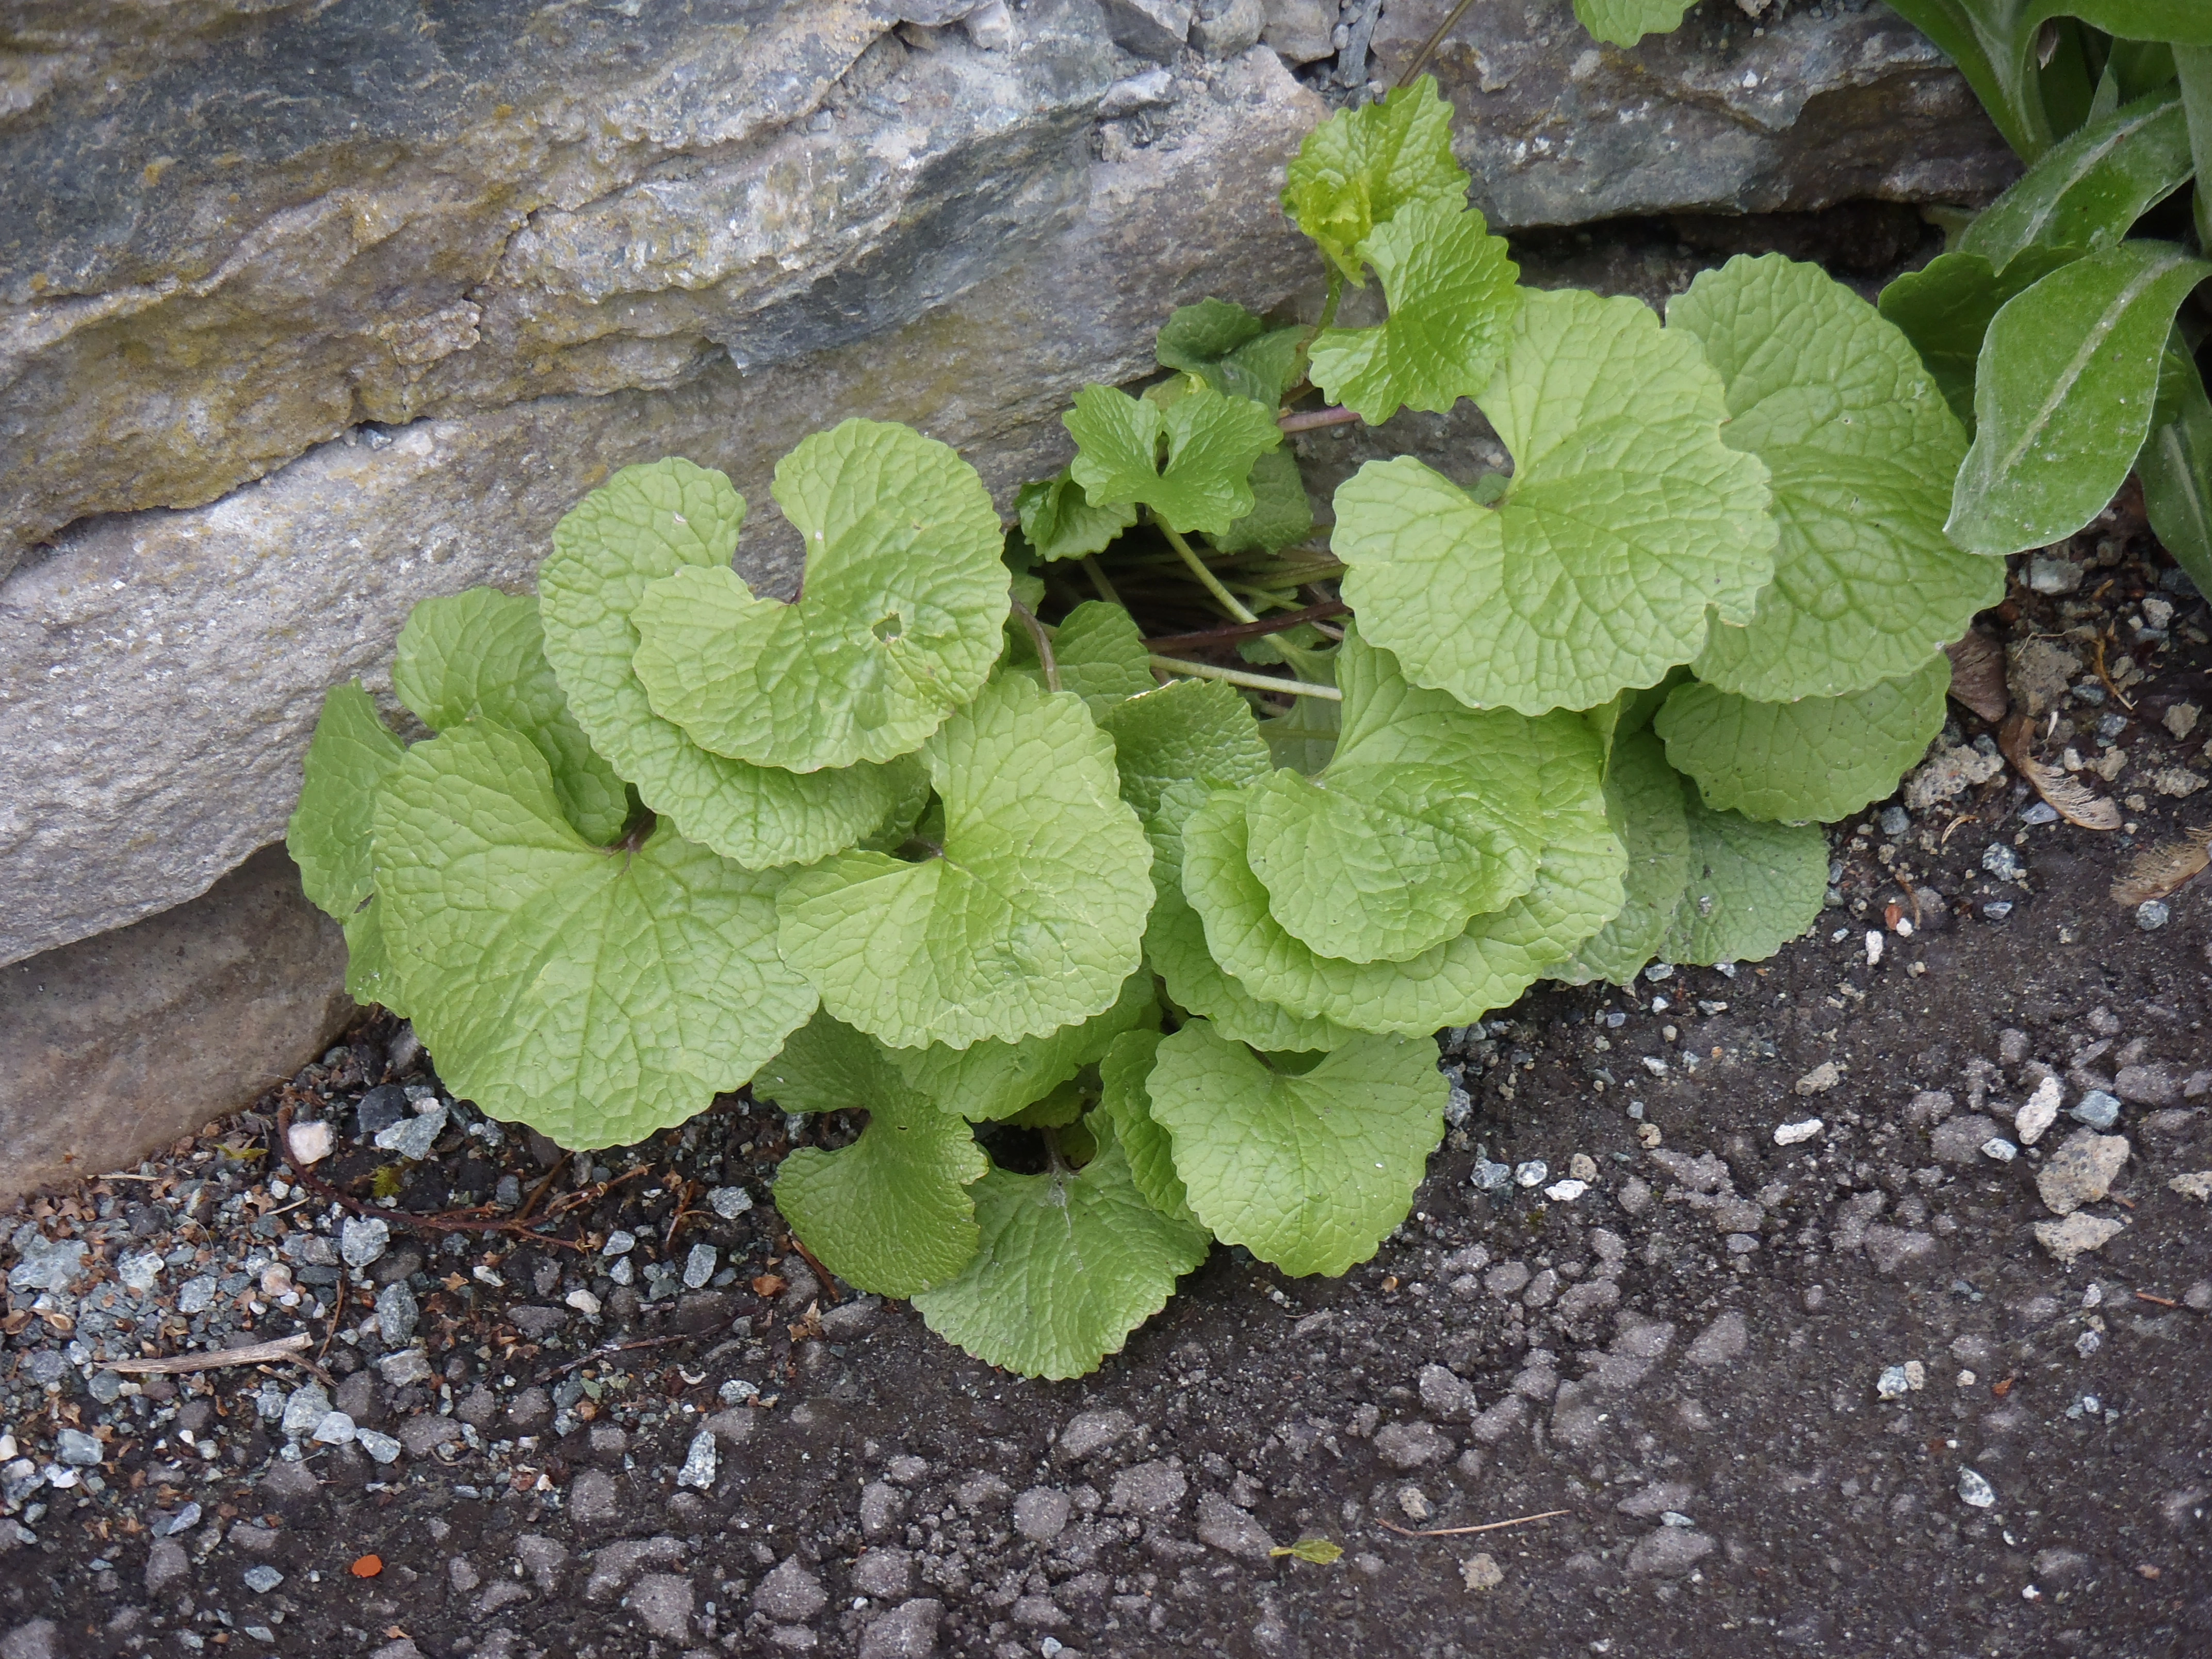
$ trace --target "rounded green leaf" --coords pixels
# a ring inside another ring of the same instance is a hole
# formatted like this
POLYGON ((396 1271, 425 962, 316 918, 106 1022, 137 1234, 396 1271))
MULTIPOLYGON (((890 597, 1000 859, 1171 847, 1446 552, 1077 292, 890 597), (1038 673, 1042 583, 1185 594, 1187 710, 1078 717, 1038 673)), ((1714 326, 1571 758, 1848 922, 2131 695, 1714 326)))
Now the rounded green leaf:
POLYGON ((993 1169, 973 1189, 982 1238, 976 1255, 958 1279, 913 1298, 930 1328, 986 1363, 1030 1376, 1064 1379, 1086 1374, 1123 1346, 1130 1332, 1164 1306, 1177 1278, 1203 1262, 1211 1242, 1203 1229, 1153 1209, 1134 1183, 1128 1161, 1103 1114, 1085 1120, 1100 1138, 1099 1152, 1081 1170, 1025 1176, 993 1169))
POLYGON ((1617 735, 1607 763, 1606 790, 1609 813, 1628 853, 1621 912, 1552 975, 1571 984, 1583 984, 1599 978, 1626 986, 1662 949, 1689 879, 1690 836, 1683 801, 1683 781, 1668 763, 1662 744, 1647 728, 1617 735))
POLYGON ((1515 460, 1514 475, 1495 506, 1487 506, 1411 457, 1366 464, 1336 491, 1333 550, 1349 567, 1342 586, 1368 639, 1395 652, 1410 679, 1476 707, 1505 706, 1529 714, 1601 704, 1625 688, 1650 684, 1704 647, 1710 617, 1747 623, 1773 573, 1777 536, 1764 465, 1723 443, 1723 386, 1690 336, 1666 331, 1638 301, 1571 291, 1528 293, 1513 322, 1505 359, 1479 404, 1515 460))
POLYGON ((1202 380, 1192 380, 1183 394, 1167 405, 1101 385, 1083 387, 1063 422, 1079 450, 1069 470, 1095 507, 1121 503, 1149 507, 1170 529, 1218 535, 1255 511, 1255 499, 1248 482, 1258 455, 1279 447, 1283 437, 1272 410, 1245 398, 1224 395, 1202 380), (1165 463, 1160 459, 1162 436, 1165 439, 1165 463))
POLYGON ((604 851, 584 842, 567 821, 542 754, 522 736, 473 720, 410 749, 378 799, 374 823, 379 896, 389 952, 412 1020, 448 1087, 496 1118, 526 1121, 564 1146, 580 1148, 630 1143, 703 1111, 716 1094, 741 1086, 814 1010, 814 992, 776 957, 775 900, 783 873, 751 873, 659 826, 634 850, 604 851))
POLYGON ((341 923, 348 945, 346 989, 358 1004, 377 1003, 403 1012, 401 994, 389 968, 374 887, 372 833, 375 801, 405 755, 405 746, 385 725, 367 690, 356 681, 330 689, 305 758, 302 792, 287 827, 287 848, 301 872, 303 890, 312 903, 341 923))
POLYGON ((1303 1072, 1285 1069, 1196 1019, 1163 1042, 1146 1085, 1153 1117, 1172 1135, 1175 1164, 1194 1214, 1223 1242, 1241 1244, 1291 1275, 1338 1274, 1371 1257, 1382 1238, 1404 1220, 1441 1132, 1449 1084, 1437 1068, 1435 1042, 1427 1037, 1359 1036, 1303 1072))
POLYGON ((1331 401, 1355 410, 1367 423, 1379 425, 1403 407, 1445 413, 1462 398, 1476 396, 1489 386, 1505 343, 1507 325, 1522 301, 1505 240, 1488 234, 1482 214, 1470 208, 1417 203, 1407 207, 1360 244, 1358 252, 1380 277, 1389 307, 1384 323, 1364 329, 1322 329, 1310 347, 1310 375, 1331 401))
POLYGON ((1248 701, 1221 681, 1182 680, 1117 704, 1100 717, 1099 725, 1115 742, 1121 796, 1136 811, 1154 850, 1154 880, 1162 886, 1180 889, 1182 823, 1216 788, 1232 787, 1265 778, 1271 769, 1268 751, 1248 701))
POLYGON ((1158 1030, 1129 1031, 1116 1038, 1100 1062, 1101 1110, 1113 1121, 1115 1138, 1127 1158, 1134 1185, 1155 1209, 1178 1219, 1196 1222, 1188 1206, 1184 1188, 1174 1165, 1172 1137, 1153 1118, 1146 1085, 1163 1037, 1158 1030))
POLYGON ((1120 798, 1111 744, 1073 694, 1045 694, 1018 676, 996 680, 931 738, 923 756, 945 811, 942 854, 913 864, 873 853, 849 852, 795 875, 780 899, 781 955, 817 988, 830 1012, 896 1048, 1041 1036, 1105 1010, 1138 964, 1143 926, 1152 899, 1151 850, 1134 813, 1120 798))
POLYGON ((1161 890, 1150 920, 1145 942, 1146 959, 1163 981, 1169 996, 1178 1007, 1210 1020, 1223 1036, 1271 1053, 1325 1052, 1340 1047, 1360 1033, 1323 1018, 1301 1016, 1255 995, 1249 988, 1224 971, 1211 953, 1201 919, 1179 888, 1161 890))
POLYGON ((1010 1119, 1078 1073, 1084 1066, 1097 1062, 1119 1035, 1158 1020, 1158 1008, 1149 975, 1140 972, 1130 975, 1111 1008, 1085 1021, 1013 1043, 983 1039, 958 1049, 941 1044, 885 1050, 904 1079, 945 1111, 976 1121, 1010 1119))
POLYGON ((1315 777, 1279 770, 1247 792, 1248 847, 1253 871, 1268 890, 1270 911, 1288 932, 1319 954, 1360 963, 1409 958, 1463 932, 1473 915, 1497 909, 1530 889, 1543 843, 1540 769, 1523 716, 1468 708, 1447 694, 1408 684, 1393 656, 1352 629, 1336 658, 1343 726, 1333 760, 1315 777))
POLYGON ((1453 107, 1439 96, 1435 78, 1423 75, 1410 86, 1395 88, 1382 101, 1338 112, 1308 135, 1288 168, 1281 199, 1284 210, 1355 286, 1364 279, 1358 250, 1377 225, 1389 223, 1408 204, 1431 204, 1455 210, 1465 205, 1468 177, 1454 159, 1451 144, 1453 107))
POLYGON ((1961 546, 1980 553, 2007 554, 2051 544, 2079 530, 2106 506, 2126 477, 2148 434, 2155 399, 2161 353, 2179 305, 2212 269, 2176 244, 2144 239, 2089 255, 2054 271, 2004 305, 1990 324, 1976 387, 1976 436, 1956 479, 1947 533, 1961 546))
POLYGON ((825 1016, 817 1016, 755 1079, 755 1091, 789 1110, 865 1110, 869 1120, 856 1142, 834 1151, 800 1147, 785 1158, 773 1185, 775 1205, 793 1231, 832 1273, 862 1291, 904 1298, 957 1277, 974 1255, 980 1236, 969 1187, 986 1173, 989 1162, 966 1125, 907 1085, 884 1050, 866 1036, 825 1016))
POLYGON ((1286 391, 1300 379, 1299 351, 1307 331, 1298 325, 1272 328, 1262 318, 1234 303, 1209 298, 1175 310, 1157 336, 1156 357, 1162 367, 1196 374, 1224 394, 1249 398, 1270 409, 1279 406, 1286 391))
POLYGON ((623 469, 562 519, 538 578, 546 653, 576 720, 596 750, 635 787, 646 805, 670 820, 684 836, 750 869, 811 862, 855 842, 883 823, 898 794, 899 774, 872 765, 806 775, 751 765, 702 750, 678 726, 654 714, 631 662, 641 641, 630 617, 648 585, 682 568, 726 564, 735 547, 745 506, 722 475, 677 459, 623 469))
POLYGON ((1844 697, 1806 697, 1793 702, 1759 702, 1693 682, 1676 688, 1654 722, 1672 766, 1696 780, 1707 805, 1757 818, 1791 822, 1832 822, 1892 792, 1904 772, 1920 759, 1942 726, 1950 676, 1949 659, 1940 651, 1913 672, 1844 697))
POLYGON ((588 842, 607 846, 620 837, 631 811, 628 789, 612 767, 595 752, 573 716, 545 655, 538 599, 482 586, 419 602, 410 612, 397 645, 392 669, 393 689, 402 702, 435 732, 474 717, 520 732, 544 755, 568 819, 588 842))
POLYGON ((1671 922, 1662 953, 1670 962, 1698 964, 1765 959, 1805 930, 1818 917, 1825 899, 1829 855, 1826 835, 1817 824, 1783 825, 1707 808, 1686 779, 1681 785, 1691 848, 1688 881, 1671 922))
POLYGON ((1139 519, 1136 507, 1124 502, 1094 507, 1066 468, 1050 480, 1023 484, 1017 495, 1017 514, 1023 536, 1039 561, 1051 562, 1100 553, 1139 519))
POLYGON ((1267 890, 1249 867, 1243 799, 1237 793, 1217 794, 1184 827, 1184 892, 1202 919, 1213 959, 1261 999, 1360 1030, 1418 1035, 1472 1021, 1510 1001, 1606 924, 1622 907, 1626 854, 1607 815, 1600 739, 1579 716, 1563 713, 1527 723, 1523 739, 1537 758, 1543 783, 1544 849, 1532 890, 1498 911, 1475 918, 1465 933, 1405 962, 1362 964, 1319 956, 1282 928, 1268 910, 1267 890))
POLYGON ((1734 258, 1721 270, 1705 272, 1668 307, 1668 329, 1694 335, 1727 386, 1729 446, 1757 455, 1768 467, 1779 532, 1774 576, 1748 624, 1714 626, 1696 665, 1705 683, 1765 702, 1844 696, 1911 671, 2004 594, 2004 571, 1995 562, 1954 547, 1942 530, 1966 437, 1910 341, 1864 301, 1815 266, 1771 255, 1734 258))
MULTIPOLYGON (((1160 689, 1149 666, 1149 657, 1134 620, 1121 605, 1088 600, 1075 606, 1060 623, 1052 642, 1060 689, 1080 697, 1095 717, 1101 717, 1118 703, 1160 689)), ((1042 684, 1042 669, 1036 677, 1042 684)))
POLYGON ((648 584, 631 616, 641 641, 633 665, 656 714, 681 726, 700 746, 738 759, 802 773, 891 759, 912 750, 982 686, 999 655, 1009 604, 1002 530, 980 477, 951 448, 902 426, 854 418, 805 439, 779 463, 770 491, 808 550, 801 598, 793 604, 757 596, 729 565, 688 566, 648 584))
POLYGON ((1273 552, 1305 538, 1314 526, 1312 507, 1296 456, 1288 446, 1262 453, 1254 463, 1247 482, 1255 501, 1252 511, 1210 538, 1216 553, 1225 554, 1259 549, 1273 552))

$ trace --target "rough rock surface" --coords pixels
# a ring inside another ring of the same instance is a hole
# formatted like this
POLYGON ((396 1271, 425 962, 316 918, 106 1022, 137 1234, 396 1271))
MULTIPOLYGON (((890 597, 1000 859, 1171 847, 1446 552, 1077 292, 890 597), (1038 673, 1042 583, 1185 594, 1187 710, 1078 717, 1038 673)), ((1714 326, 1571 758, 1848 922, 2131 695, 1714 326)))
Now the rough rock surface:
MULTIPOLYGON (((1498 228, 1573 224, 1632 214, 1806 211, 1857 199, 1983 202, 2018 175, 2019 165, 1954 70, 1924 37, 1883 6, 1776 9, 1754 26, 1732 5, 1693 9, 1675 33, 1648 37, 1627 52, 1592 40, 1574 20, 1569 0, 1476 0, 1431 61, 1460 114, 1455 151, 1474 176, 1474 200, 1498 228)), ((1451 9, 1453 0, 1393 0, 1372 37, 1381 79, 1389 85, 1451 9)))
MULTIPOLYGON (((728 471, 754 507, 738 565, 750 581, 788 592, 798 552, 766 494, 770 470, 797 435, 854 414, 910 422, 963 451, 1000 494, 1063 459, 1067 441, 1056 416, 1082 383, 1121 380, 1149 368, 1152 333, 1171 307, 1218 291, 1269 304, 1305 276, 1310 255, 1274 204, 1282 166, 1322 109, 1270 52, 1257 48, 1176 85, 1176 103, 1152 115, 1164 137, 1052 185, 1077 197, 1075 223, 1054 242, 897 332, 837 346, 835 330, 807 335, 813 355, 741 369, 725 358, 660 391, 612 391, 552 374, 544 395, 483 414, 424 417, 397 429, 354 428, 248 488, 194 511, 117 516, 85 524, 0 586, 0 769, 17 782, 0 807, 0 853, 19 873, 0 924, 0 961, 12 960, 180 902, 280 834, 297 793, 299 758, 328 684, 359 674, 380 687, 397 631, 415 600, 484 582, 526 590, 558 516, 617 466, 675 453, 728 471)), ((944 294, 878 301, 856 286, 849 303, 886 322, 944 294)))
POLYGON ((175 1139, 244 1103, 319 1052, 355 1009, 343 988, 343 954, 337 927, 306 902, 288 857, 274 848, 253 858, 199 898, 130 927, 0 969, 0 1141, 9 1155, 0 1165, 0 1199, 135 1161, 144 1149, 175 1139))

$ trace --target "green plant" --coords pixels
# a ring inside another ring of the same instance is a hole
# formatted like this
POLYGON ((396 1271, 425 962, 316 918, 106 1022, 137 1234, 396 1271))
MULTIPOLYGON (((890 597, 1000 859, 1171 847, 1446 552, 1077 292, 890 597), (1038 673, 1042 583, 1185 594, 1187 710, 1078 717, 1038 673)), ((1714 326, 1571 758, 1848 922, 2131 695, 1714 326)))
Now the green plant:
POLYGON ((403 744, 358 684, 330 694, 290 836, 308 894, 346 925, 354 991, 410 1017, 453 1091, 580 1147, 637 1139, 745 1084, 792 1113, 866 1115, 857 1139, 790 1155, 775 1188, 785 1219, 827 1267, 859 1286, 911 1299, 933 1328, 996 1364, 1058 1377, 1095 1367, 1221 1239, 1297 1273, 1344 1272, 1400 1224, 1442 1128, 1449 1091, 1430 1038, 1510 1003, 1540 978, 1627 980, 1655 956, 1711 963, 1766 955, 1813 920, 1825 895, 1828 849, 1817 823, 1885 793, 1941 724, 1949 641, 2002 592, 2002 563, 1954 548, 1940 530, 1965 434, 1901 332, 1815 268, 1769 257, 1705 273, 1661 319, 1632 301, 1530 291, 1466 197, 1432 82, 1319 128, 1291 169, 1284 202, 1325 255, 1330 294, 1316 324, 1274 324, 1218 299, 1177 311, 1158 336, 1164 376, 1139 392, 1086 386, 1066 417, 1073 460, 1020 493, 1011 532, 952 452, 903 428, 855 420, 801 441, 771 489, 807 548, 801 598, 760 599, 730 568, 745 507, 721 477, 678 459, 624 469, 562 521, 533 599, 478 591, 420 605, 398 643, 392 690, 435 736, 403 744), (1410 456, 1370 462, 1340 488, 1320 531, 1285 429, 1449 407, 1473 398, 1512 455, 1511 473, 1458 481, 1410 456), (1341 295, 1375 278, 1382 320, 1340 326, 1341 295))

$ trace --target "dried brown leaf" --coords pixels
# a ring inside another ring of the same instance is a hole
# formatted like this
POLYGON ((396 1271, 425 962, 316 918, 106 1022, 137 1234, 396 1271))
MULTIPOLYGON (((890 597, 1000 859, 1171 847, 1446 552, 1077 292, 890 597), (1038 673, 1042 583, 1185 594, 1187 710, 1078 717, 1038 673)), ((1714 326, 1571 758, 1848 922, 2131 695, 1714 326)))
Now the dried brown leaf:
POLYGON ((1999 748, 2039 795, 2066 820, 2080 827, 2103 831, 2117 830, 2123 822, 2119 808, 2114 801, 2100 795, 2057 767, 2034 759, 2030 750, 2029 720, 2017 714, 2002 726, 1998 738, 1999 748))
POLYGON ((2002 721, 2010 709, 2010 699, 2007 686, 2005 654, 2002 647, 1990 636, 1978 630, 1970 630, 1963 638, 1945 648, 1952 665, 1951 696, 1978 716, 1994 724, 2002 721))
POLYGON ((2113 902, 2130 908, 2148 901, 2165 899, 2203 872, 2212 861, 2212 827, 2189 830, 2182 841, 2161 844, 2138 854, 2124 874, 2109 890, 2113 902))

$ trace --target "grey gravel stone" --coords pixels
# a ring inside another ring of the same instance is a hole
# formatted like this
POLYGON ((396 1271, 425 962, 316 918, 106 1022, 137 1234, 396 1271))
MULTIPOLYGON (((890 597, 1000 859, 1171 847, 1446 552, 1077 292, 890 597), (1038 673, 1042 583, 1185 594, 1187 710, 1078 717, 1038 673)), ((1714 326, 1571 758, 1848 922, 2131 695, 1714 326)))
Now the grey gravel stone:
POLYGON ((149 1595, 159 1596, 187 1578, 190 1573, 190 1561, 183 1545, 172 1536, 155 1539, 150 1548, 144 1571, 144 1588, 149 1595))
POLYGON ((1982 1146, 1997 1136, 1999 1126, 1995 1119, 1978 1113, 1948 1117, 1932 1130, 1929 1139, 1931 1154, 1940 1162, 1957 1167, 1969 1166, 1980 1160, 1982 1146))
POLYGON ((1441 1463, 1455 1450, 1451 1438, 1433 1425, 1424 1422, 1388 1424, 1375 1433, 1373 1443, 1377 1455, 1389 1468, 1410 1470, 1441 1463))
POLYGON ((63 1650, 59 1644, 59 1631, 53 1621, 41 1619, 33 1620, 15 1627, 0 1638, 0 1659, 62 1659, 63 1650))
POLYGON ((1066 1529, 1073 1510, 1068 1494, 1054 1488, 1038 1486, 1024 1491, 1014 1501, 1012 1514, 1015 1528, 1024 1537, 1037 1544, 1050 1544, 1066 1529))
POLYGON ((570 1484, 568 1510, 577 1526, 589 1528, 611 1525, 619 1519, 618 1492, 614 1477, 605 1471, 594 1468, 580 1472, 570 1484))
POLYGON ((427 1381, 431 1374, 427 1354, 421 1347, 410 1346, 384 1356, 377 1363, 378 1371, 388 1386, 397 1389, 427 1381))
POLYGON ((1069 1461, 1085 1460, 1120 1443, 1135 1431, 1135 1421, 1127 1413, 1116 1409, 1079 1412, 1062 1428, 1056 1443, 1056 1455, 1069 1461))
POLYGON ((681 1565, 686 1550, 684 1542, 672 1536, 662 1535, 643 1540, 620 1540, 605 1545, 590 1554, 590 1569, 582 1593, 587 1603, 604 1604, 611 1601, 639 1572, 647 1568, 669 1568, 681 1565))
POLYGON ((1971 1468, 1962 1467, 1958 1473, 1956 1489, 1960 1499, 1972 1508, 1984 1509, 1993 1507, 1996 1501, 1996 1494, 1990 1482, 1978 1471, 1971 1468))
POLYGON ((288 1438, 307 1437, 331 1412, 332 1407, 327 1394, 319 1382, 308 1382, 294 1389, 287 1399, 280 1423, 281 1431, 288 1438))
POLYGON ((707 1195, 709 1206, 720 1218, 725 1220, 732 1220, 754 1207, 754 1201, 749 1191, 743 1187, 727 1186, 711 1189, 707 1195))
POLYGON ((386 1346, 395 1346, 410 1340, 421 1317, 419 1304, 404 1281, 397 1281, 385 1286, 379 1293, 374 1308, 380 1336, 386 1346))
POLYGON ((568 1551, 560 1541, 538 1534, 522 1534, 515 1539, 516 1559, 542 1595, 551 1596, 558 1591, 568 1551))
POLYGON ((1686 1572, 1716 1548, 1715 1540, 1702 1531, 1664 1524, 1641 1540, 1632 1549, 1626 1565, 1631 1573, 1662 1577, 1676 1577, 1686 1572))
POLYGON ((2118 1121, 2121 1103, 2114 1095, 2101 1090, 2090 1090, 2070 1109, 2069 1116, 2100 1133, 2110 1132, 2118 1121))
POLYGON ((887 1536, 894 1531, 904 1512, 907 1501, 905 1494, 886 1482, 876 1481, 865 1486, 860 1495, 860 1512, 863 1535, 872 1540, 887 1536))
POLYGON ((1742 1311, 1731 1310, 1718 1316, 1685 1350, 1684 1359, 1702 1368, 1727 1364, 1740 1358, 1747 1347, 1748 1334, 1747 1323, 1742 1311))
POLYGON ((267 1594, 274 1590, 284 1582, 285 1574, 265 1564, 260 1564, 251 1568, 240 1576, 245 1586, 258 1594, 267 1594))
POLYGON ((382 1257, 389 1246, 390 1225, 380 1218, 349 1216, 345 1218, 341 1228, 340 1255, 349 1267, 364 1268, 382 1257))
POLYGON ((398 1459, 402 1452, 402 1443, 393 1437, 375 1430, 356 1427, 355 1442, 376 1462, 381 1465, 390 1465, 398 1459))
POLYGON ((712 1431, 702 1428, 691 1440, 684 1462, 676 1477, 678 1486, 705 1491, 712 1488, 718 1471, 719 1461, 715 1436, 712 1431))
POLYGON ((388 1151, 410 1162, 419 1162, 428 1157, 434 1143, 447 1125, 447 1110, 443 1103, 437 1103, 428 1110, 402 1120, 376 1134, 374 1144, 381 1150, 388 1151))
POLYGON ((944 1613, 943 1603, 935 1598, 910 1599, 869 1625, 863 1632, 857 1659, 929 1659, 939 1650, 939 1626, 944 1613))
POLYGON ((64 1426, 58 1431, 55 1442, 57 1461, 65 1465, 83 1468, 97 1467, 103 1460, 102 1448, 97 1438, 76 1428, 64 1426))
POLYGON ((1267 1560, 1274 1541, 1263 1526, 1249 1513, 1216 1492, 1201 1492, 1197 1504, 1197 1535, 1201 1542, 1232 1556, 1255 1561, 1267 1560))
POLYGON ((2130 1143, 2124 1137, 2100 1135, 2087 1128, 2075 1132, 2049 1158, 2037 1176, 2037 1188, 2047 1208, 2063 1217, 2087 1205, 2104 1199, 2130 1155, 2130 1143))
POLYGON ((1170 1513, 1178 1508, 1188 1491, 1188 1483, 1181 1469, 1167 1461, 1148 1461, 1116 1472, 1113 1479, 1108 1501, 1109 1510, 1153 1518, 1170 1513))
POLYGON ((695 1591, 689 1577, 666 1573, 651 1573, 641 1577, 630 1590, 628 1601, 649 1635, 674 1642, 686 1639, 692 1634, 695 1591))
POLYGON ((810 1620, 825 1606, 828 1599, 817 1577, 804 1567, 795 1556, 790 1556, 765 1576, 752 1594, 751 1605, 758 1612, 781 1622, 794 1623, 810 1620))
POLYGON ((88 1247, 82 1240, 49 1241, 41 1235, 34 1224, 26 1223, 18 1227, 11 1240, 20 1259, 9 1270, 8 1284, 11 1292, 33 1296, 41 1291, 68 1292, 82 1275, 88 1247))
POLYGON ((1474 1395, 1468 1382, 1443 1365, 1431 1364, 1424 1366, 1418 1375, 1417 1388, 1425 1408, 1437 1416, 1450 1419, 1463 1417, 1471 1411, 1474 1395))
POLYGON ((872 1548, 864 1553, 854 1565, 851 1576, 854 1587, 860 1593, 882 1601, 898 1601, 911 1592, 914 1580, 913 1554, 902 1548, 872 1548))

